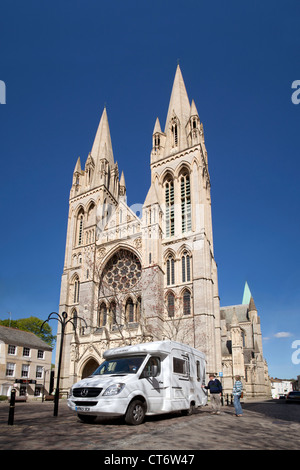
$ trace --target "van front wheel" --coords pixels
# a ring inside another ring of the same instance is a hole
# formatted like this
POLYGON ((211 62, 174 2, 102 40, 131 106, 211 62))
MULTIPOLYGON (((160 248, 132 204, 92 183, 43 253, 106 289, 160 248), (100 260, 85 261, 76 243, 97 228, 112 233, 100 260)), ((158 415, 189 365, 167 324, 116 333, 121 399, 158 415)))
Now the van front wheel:
POLYGON ((137 425, 141 424, 144 420, 145 416, 145 405, 142 401, 138 400, 133 400, 129 405, 127 411, 125 415, 125 423, 133 425, 137 425))

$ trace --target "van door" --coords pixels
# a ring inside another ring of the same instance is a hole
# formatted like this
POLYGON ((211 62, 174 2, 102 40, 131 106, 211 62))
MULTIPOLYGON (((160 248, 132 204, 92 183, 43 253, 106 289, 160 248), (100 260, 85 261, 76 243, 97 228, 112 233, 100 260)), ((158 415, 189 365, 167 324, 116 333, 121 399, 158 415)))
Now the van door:
POLYGON ((171 389, 172 408, 178 410, 185 409, 189 408, 190 386, 190 362, 188 354, 185 353, 179 350, 172 350, 172 359, 171 363, 172 373, 172 384, 171 389))
POLYGON ((163 411, 163 407, 165 395, 166 388, 164 383, 162 369, 162 362, 160 357, 155 356, 151 356, 147 362, 140 376, 140 381, 141 387, 145 394, 147 398, 148 402, 148 413, 159 413, 163 411))

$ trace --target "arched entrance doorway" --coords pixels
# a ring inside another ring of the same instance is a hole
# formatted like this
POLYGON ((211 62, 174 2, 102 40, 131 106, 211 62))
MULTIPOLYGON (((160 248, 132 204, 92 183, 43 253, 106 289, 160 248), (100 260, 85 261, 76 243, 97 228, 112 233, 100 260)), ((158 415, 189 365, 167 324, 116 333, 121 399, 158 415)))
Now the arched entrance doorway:
POLYGON ((83 379, 91 375, 96 369, 99 365, 99 364, 95 359, 91 358, 85 365, 82 371, 82 374, 81 379, 83 379))

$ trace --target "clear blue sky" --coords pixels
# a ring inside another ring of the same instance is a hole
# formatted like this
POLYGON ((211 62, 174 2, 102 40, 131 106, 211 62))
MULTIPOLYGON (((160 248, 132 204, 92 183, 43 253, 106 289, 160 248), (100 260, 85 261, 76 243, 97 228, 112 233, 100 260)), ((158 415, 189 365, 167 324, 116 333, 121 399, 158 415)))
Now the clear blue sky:
POLYGON ((79 155, 84 164, 91 147, 103 108, 106 102, 115 159, 125 174, 129 204, 143 203, 150 184, 149 164, 153 129, 157 115, 164 126, 173 81, 178 58, 190 99, 194 99, 204 128, 212 187, 212 206, 215 254, 218 265, 219 289, 222 306, 241 303, 246 279, 260 314, 264 343, 264 355, 268 362, 270 375, 285 378, 296 377, 300 372, 300 365, 292 362, 293 342, 300 339, 299 307, 300 303, 299 208, 299 138, 300 106, 292 103, 292 82, 300 78, 300 5, 298 1, 222 1, 180 0, 124 1, 75 0, 69 1, 8 0, 1 3, 0 32, 1 51, 0 78, 6 85, 6 105, 0 105, 1 209, 0 319, 8 318, 9 311, 14 319, 31 315, 46 319, 49 313, 58 310, 61 276, 63 268, 69 194, 74 166, 79 155))

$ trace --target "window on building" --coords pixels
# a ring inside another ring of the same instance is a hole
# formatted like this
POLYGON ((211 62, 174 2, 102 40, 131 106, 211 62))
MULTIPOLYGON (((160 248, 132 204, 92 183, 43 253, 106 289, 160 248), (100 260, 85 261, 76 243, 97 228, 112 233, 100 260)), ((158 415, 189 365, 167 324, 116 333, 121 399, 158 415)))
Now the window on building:
POLYGON ((175 261, 172 255, 170 255, 167 260, 167 285, 171 285, 175 284, 175 261))
POLYGON ((30 357, 30 348, 28 347, 23 347, 23 357, 30 357))
POLYGON ((185 174, 180 177, 181 193, 181 211, 182 227, 182 231, 183 233, 191 230, 191 201, 190 182, 190 178, 188 173, 185 174))
POLYGON ((41 366, 37 366, 36 369, 36 378, 40 379, 44 377, 43 376, 44 368, 41 366))
POLYGON ((8 345, 8 354, 11 355, 15 355, 16 353, 16 346, 14 345, 8 345))
POLYGON ((22 366, 21 373, 21 377, 24 378, 28 378, 29 376, 29 365, 27 364, 23 364, 22 366))
POLYGON ((135 254, 127 250, 120 249, 114 256, 112 256, 105 266, 102 273, 100 287, 106 286, 113 293, 129 291, 137 284, 141 277, 142 270, 140 261, 135 254))
POLYGON ((78 325, 78 316, 77 311, 75 308, 72 312, 72 319, 73 325, 76 329, 78 325))
POLYGON ((15 364, 13 363, 7 363, 6 368, 6 376, 13 377, 15 376, 15 364))
POLYGON ((169 293, 167 299, 167 305, 168 317, 170 318, 174 317, 175 313, 175 297, 173 293, 169 293))
POLYGON ((191 313, 191 295, 190 291, 186 290, 185 290, 183 294, 183 314, 186 315, 190 315, 191 313))
POLYGON ((173 147, 177 147, 178 145, 178 126, 177 122, 174 121, 172 124, 171 128, 173 141, 172 144, 173 147))
POLYGON ((127 322, 131 323, 135 321, 134 314, 134 307, 133 300, 130 298, 127 299, 125 310, 126 312, 126 318, 127 322))
POLYGON ((99 312, 98 325, 101 327, 106 326, 107 320, 107 307, 105 303, 103 301, 100 306, 99 312))
POLYGON ((190 256, 187 251, 185 251, 182 256, 182 260, 181 258, 182 264, 182 282, 190 282, 191 278, 191 263, 190 256))
POLYGON ((174 235, 175 231, 175 218, 174 197, 174 183, 172 179, 170 179, 165 182, 165 199, 166 213, 165 217, 166 231, 166 237, 169 237, 174 235))
POLYGON ((44 357, 45 355, 43 350, 38 350, 37 354, 37 358, 40 359, 44 359, 44 357))
POLYGON ((113 302, 111 302, 110 307, 111 321, 113 325, 117 324, 117 317, 116 304, 113 300, 113 302))
POLYGON ((78 303, 79 301, 80 286, 80 282, 78 276, 76 279, 75 277, 74 286, 74 297, 73 299, 74 303, 78 303))
POLYGON ((79 222, 79 226, 78 241, 78 245, 81 245, 82 244, 83 234, 83 216, 80 216, 79 222))
POLYGON ((77 218, 76 235, 76 239, 75 244, 80 245, 84 244, 83 243, 83 230, 84 216, 84 212, 83 208, 81 208, 78 213, 77 218))

